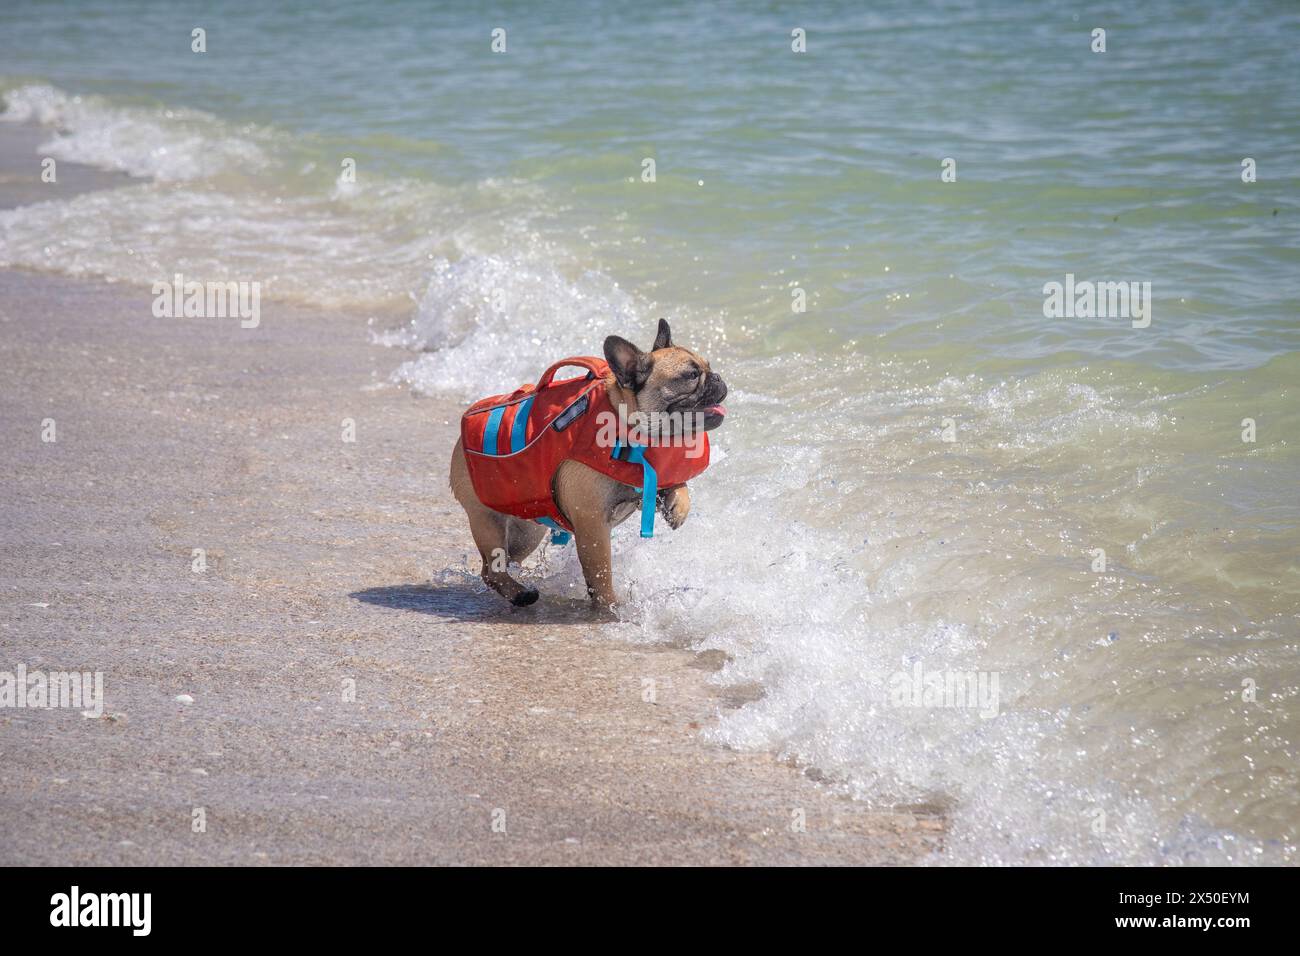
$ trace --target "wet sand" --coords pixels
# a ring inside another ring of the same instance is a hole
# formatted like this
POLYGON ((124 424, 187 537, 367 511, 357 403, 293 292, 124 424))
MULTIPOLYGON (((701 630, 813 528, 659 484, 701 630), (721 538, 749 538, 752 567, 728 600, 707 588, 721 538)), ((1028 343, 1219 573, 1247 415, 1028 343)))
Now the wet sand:
MULTIPOLYGON (((719 661, 684 648, 637 645, 552 593, 532 608, 514 609, 482 590, 470 569, 471 538, 445 479, 459 408, 385 384, 402 355, 368 343, 365 318, 263 302, 260 327, 244 330, 237 319, 154 319, 149 289, 0 269, 0 670, 103 671, 106 715, 84 718, 77 710, 0 709, 0 864, 908 864, 942 847, 942 819, 926 809, 873 809, 843 797, 771 755, 733 752, 701 738, 720 709, 743 704, 747 692, 712 683, 719 661), (44 420, 54 419, 56 441, 41 441, 44 420), (355 442, 343 441, 343 419, 355 421, 355 442), (642 699, 647 678, 655 683, 655 703, 642 699), (194 570, 194 548, 204 550, 206 568, 194 570)), ((14 201, 29 201, 40 184, 19 182, 14 201)), ((0 158, 23 155, 4 130, 0 158)), ((87 172, 83 188, 105 184, 87 172)))

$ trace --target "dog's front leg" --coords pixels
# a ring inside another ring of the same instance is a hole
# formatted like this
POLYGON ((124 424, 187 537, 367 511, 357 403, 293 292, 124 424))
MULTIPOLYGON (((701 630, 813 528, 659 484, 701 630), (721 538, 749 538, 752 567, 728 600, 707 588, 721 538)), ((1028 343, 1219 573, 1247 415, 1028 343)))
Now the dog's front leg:
POLYGON ((689 491, 685 484, 658 494, 658 509, 672 529, 676 530, 683 524, 689 513, 691 503, 689 491))

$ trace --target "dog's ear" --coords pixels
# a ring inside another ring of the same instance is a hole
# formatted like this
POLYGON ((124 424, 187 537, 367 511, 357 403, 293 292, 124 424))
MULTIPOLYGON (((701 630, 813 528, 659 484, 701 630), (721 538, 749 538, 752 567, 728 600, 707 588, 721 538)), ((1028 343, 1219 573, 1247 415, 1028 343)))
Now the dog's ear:
POLYGON ((672 347, 670 326, 665 319, 659 318, 657 335, 651 351, 672 347))
POLYGON ((633 344, 620 336, 612 335, 605 340, 604 347, 605 357, 619 384, 636 392, 643 386, 649 374, 651 362, 648 356, 633 344))

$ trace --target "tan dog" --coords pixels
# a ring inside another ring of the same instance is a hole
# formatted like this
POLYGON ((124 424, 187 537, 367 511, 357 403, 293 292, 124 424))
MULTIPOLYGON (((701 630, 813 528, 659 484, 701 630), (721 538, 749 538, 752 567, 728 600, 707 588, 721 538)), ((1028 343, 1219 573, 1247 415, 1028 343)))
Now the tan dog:
MULTIPOLYGON (((720 404, 728 392, 725 384, 700 355, 672 344, 670 326, 661 318, 655 343, 648 354, 620 336, 608 336, 603 351, 612 372, 605 384, 611 407, 630 417, 633 413, 699 413, 706 431, 718 427, 725 413, 720 404)), ((640 495, 634 488, 608 477, 580 462, 566 459, 555 474, 552 487, 555 503, 574 531, 577 550, 591 600, 598 608, 612 608, 617 602, 611 567, 611 530, 639 509, 640 495)), ((450 483, 454 494, 465 510, 483 563, 481 577, 485 583, 517 606, 531 605, 539 596, 536 589, 526 588, 508 574, 503 558, 518 564, 534 551, 548 531, 542 525, 495 511, 480 503, 470 477, 462 442, 458 440, 451 461, 450 483)), ((674 530, 682 525, 690 509, 690 494, 685 484, 658 494, 658 509, 674 530)))

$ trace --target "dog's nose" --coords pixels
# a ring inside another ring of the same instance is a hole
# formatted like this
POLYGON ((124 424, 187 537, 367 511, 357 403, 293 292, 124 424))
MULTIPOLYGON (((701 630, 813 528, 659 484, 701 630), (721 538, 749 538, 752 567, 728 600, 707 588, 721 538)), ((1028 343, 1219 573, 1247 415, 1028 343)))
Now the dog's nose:
POLYGON ((726 398, 727 392, 727 387, 725 383, 717 373, 710 372, 708 376, 708 388, 707 390, 710 395, 710 400, 712 404, 720 403, 726 398))

